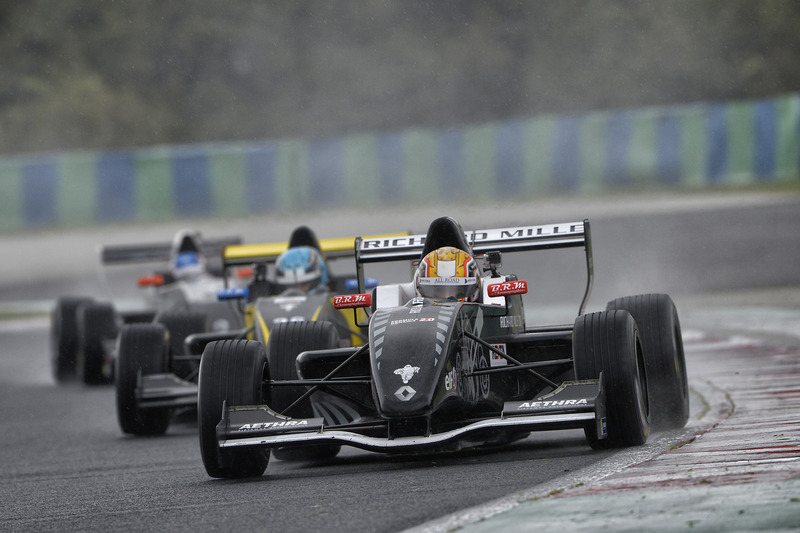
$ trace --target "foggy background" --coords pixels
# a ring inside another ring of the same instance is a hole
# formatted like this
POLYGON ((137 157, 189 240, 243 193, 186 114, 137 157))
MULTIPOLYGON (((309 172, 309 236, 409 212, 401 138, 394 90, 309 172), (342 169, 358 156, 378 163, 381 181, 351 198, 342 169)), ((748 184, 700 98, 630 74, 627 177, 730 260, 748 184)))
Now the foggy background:
POLYGON ((83 149, 107 149, 164 144, 293 137, 327 137, 351 132, 391 130, 417 126, 439 128, 545 114, 768 96, 800 90, 800 3, 794 0, 555 1, 411 0, 299 0, 287 2, 192 0, 188 1, 128 0, 89 2, 74 0, 5 0, 0 3, 0 154, 83 149))

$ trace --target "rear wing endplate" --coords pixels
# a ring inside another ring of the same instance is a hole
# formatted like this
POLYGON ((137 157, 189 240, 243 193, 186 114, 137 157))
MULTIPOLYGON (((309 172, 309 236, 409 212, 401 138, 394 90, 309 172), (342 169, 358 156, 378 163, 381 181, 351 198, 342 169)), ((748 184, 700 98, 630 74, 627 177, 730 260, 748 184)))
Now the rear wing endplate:
MULTIPOLYGON (((586 289, 579 310, 579 315, 583 313, 589 298, 593 282, 593 264, 590 225, 588 219, 578 222, 479 230, 465 232, 465 237, 476 256, 490 251, 513 252, 574 247, 583 247, 586 253, 587 279, 586 289)), ((424 246, 426 234, 392 237, 357 237, 356 242, 356 262, 360 293, 365 291, 363 265, 367 263, 408 260, 412 261, 419 260, 424 246)))

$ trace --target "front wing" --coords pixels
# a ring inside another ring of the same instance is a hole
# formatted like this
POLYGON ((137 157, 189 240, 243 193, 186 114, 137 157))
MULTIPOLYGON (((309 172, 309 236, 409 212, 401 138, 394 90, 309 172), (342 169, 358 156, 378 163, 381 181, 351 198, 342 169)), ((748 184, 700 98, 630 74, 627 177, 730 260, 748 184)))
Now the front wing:
POLYGON ((154 374, 140 375, 135 394, 138 408, 143 409, 165 407, 193 407, 197 405, 198 384, 180 378, 173 373, 163 373, 161 374, 154 374))
POLYGON ((279 447, 315 444, 341 444, 377 452, 405 452, 439 449, 480 434, 485 435, 494 431, 526 431, 589 428, 595 427, 599 439, 606 436, 606 412, 602 374, 599 380, 564 382, 558 389, 547 395, 528 401, 505 402, 501 416, 471 421, 455 429, 427 435, 389 438, 366 434, 365 428, 373 429, 382 424, 388 427, 387 421, 378 419, 362 421, 344 426, 326 426, 322 418, 301 419, 285 417, 274 412, 267 405, 224 407, 223 418, 216 428, 220 448, 247 446, 279 447))

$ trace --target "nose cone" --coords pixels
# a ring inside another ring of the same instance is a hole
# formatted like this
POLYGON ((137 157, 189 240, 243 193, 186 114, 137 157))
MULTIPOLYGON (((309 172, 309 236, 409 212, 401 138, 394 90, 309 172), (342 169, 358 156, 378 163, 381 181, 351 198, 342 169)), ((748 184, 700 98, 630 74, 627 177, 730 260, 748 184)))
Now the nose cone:
POLYGON ((437 388, 443 377, 442 371, 452 338, 452 331, 455 323, 456 307, 433 305, 426 299, 427 305, 420 305, 376 311, 371 320, 370 333, 370 347, 372 371, 375 379, 376 406, 382 416, 391 417, 420 416, 429 414, 433 408, 437 388))

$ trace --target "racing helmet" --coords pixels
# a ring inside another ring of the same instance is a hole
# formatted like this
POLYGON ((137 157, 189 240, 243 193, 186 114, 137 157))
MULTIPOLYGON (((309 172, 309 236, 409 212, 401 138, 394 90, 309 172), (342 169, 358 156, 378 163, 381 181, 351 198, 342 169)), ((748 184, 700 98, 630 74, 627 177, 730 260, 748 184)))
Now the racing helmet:
POLYGON ((173 241, 170 252, 170 270, 174 277, 178 279, 192 278, 200 276, 207 272, 206 258, 202 252, 200 244, 201 238, 198 232, 191 230, 181 230, 176 235, 173 241))
POLYGON ((184 251, 178 253, 174 258, 171 270, 175 277, 181 279, 199 276, 206 272, 206 267, 204 258, 198 253, 194 251, 184 251))
POLYGON ((315 292, 327 283, 327 267, 321 254, 317 249, 307 246, 297 246, 288 249, 279 256, 276 262, 277 271, 276 276, 276 283, 285 289, 296 288, 306 292, 315 292))
POLYGON ((415 283, 418 294, 424 297, 438 299, 454 299, 462 301, 474 301, 478 296, 481 283, 477 263, 469 253, 454 247, 446 246, 437 249, 427 254, 420 262, 415 274, 415 283))

